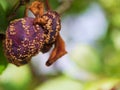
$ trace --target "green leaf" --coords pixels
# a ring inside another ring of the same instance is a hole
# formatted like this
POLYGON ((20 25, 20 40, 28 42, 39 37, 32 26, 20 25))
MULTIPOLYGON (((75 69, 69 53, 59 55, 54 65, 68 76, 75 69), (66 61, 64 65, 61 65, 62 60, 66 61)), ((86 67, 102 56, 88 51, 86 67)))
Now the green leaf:
POLYGON ((24 10, 25 12, 25 6, 22 6, 17 10, 16 15, 14 18, 16 19, 17 18, 23 18, 25 14, 24 10))
POLYGON ((0 33, 5 33, 5 31, 7 27, 8 23, 5 12, 4 11, 1 5, 0 6, 0 12, 1 10, 0 17, 0 22, 1 20, 0 25, 0 33))
POLYGON ((0 0, 0 4, 4 11, 6 15, 8 15, 12 12, 10 11, 13 11, 16 6, 18 5, 19 1, 20 0, 0 0))
POLYGON ((1 40, 0 43, 0 74, 4 71, 7 65, 8 64, 5 56, 3 50, 3 44, 1 40))
POLYGON ((10 7, 11 5, 7 2, 9 1, 4 0, 0 0, 0 5, 3 9, 4 13, 6 13, 10 11, 10 7))
POLYGON ((58 0, 49 0, 50 6, 52 9, 55 9, 59 6, 60 2, 59 4, 58 0))
MULTIPOLYGON (((14 12, 19 3, 19 0, 0 0, 0 12, 1 10, 0 15, 0 22, 1 20, 0 25, 0 33, 5 33, 6 30, 9 23, 9 17, 11 17, 13 18, 10 18, 10 20, 17 17, 20 17, 18 16, 22 14, 17 15, 16 16, 16 12, 14 12), (15 13, 15 16, 12 17, 12 14, 13 16, 15 13)), ((19 11, 18 9, 17 12, 19 11)), ((23 10, 23 12, 24 12, 24 11, 23 10)))

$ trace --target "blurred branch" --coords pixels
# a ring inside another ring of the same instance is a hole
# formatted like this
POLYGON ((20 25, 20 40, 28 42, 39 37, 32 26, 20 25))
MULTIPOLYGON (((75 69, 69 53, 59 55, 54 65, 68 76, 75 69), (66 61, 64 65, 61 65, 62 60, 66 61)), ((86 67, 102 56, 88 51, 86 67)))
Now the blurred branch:
POLYGON ((14 17, 16 12, 21 6, 25 5, 31 1, 29 0, 19 0, 12 9, 13 10, 9 13, 8 17, 8 21, 9 21, 14 17))
POLYGON ((31 69, 32 79, 30 83, 27 88, 27 90, 34 90, 34 89, 45 81, 46 81, 47 77, 41 74, 38 74, 38 73, 34 67, 32 63, 29 63, 30 71, 31 69))
POLYGON ((72 4, 74 0, 61 0, 61 5, 55 10, 60 14, 62 14, 69 9, 72 4))
MULTIPOLYGON (((46 81, 53 78, 60 76, 62 73, 58 71, 58 73, 56 70, 57 74, 53 75, 47 74, 43 74, 41 71, 41 74, 39 70, 39 74, 37 70, 32 63, 29 63, 29 67, 32 75, 32 79, 28 86, 26 90, 35 90, 35 88, 42 84, 46 81)), ((56 68, 55 66, 54 68, 56 68)), ((53 66, 54 66, 54 65, 53 64, 53 66)))
POLYGON ((49 4, 49 1, 47 0, 45 0, 45 2, 47 10, 51 10, 51 8, 49 4))

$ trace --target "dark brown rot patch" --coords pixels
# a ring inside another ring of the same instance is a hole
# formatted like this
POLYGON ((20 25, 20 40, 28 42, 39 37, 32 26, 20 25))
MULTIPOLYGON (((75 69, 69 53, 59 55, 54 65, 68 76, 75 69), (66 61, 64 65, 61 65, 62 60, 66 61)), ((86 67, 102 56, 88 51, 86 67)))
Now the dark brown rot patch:
POLYGON ((39 52, 43 46, 44 37, 43 34, 44 33, 42 28, 38 25, 33 25, 33 20, 35 19, 28 17, 27 18, 23 18, 14 20, 15 21, 10 22, 10 24, 6 32, 6 38, 4 42, 4 47, 5 53, 10 63, 12 63, 18 66, 25 64, 30 60, 32 56, 34 56, 39 53, 39 52))

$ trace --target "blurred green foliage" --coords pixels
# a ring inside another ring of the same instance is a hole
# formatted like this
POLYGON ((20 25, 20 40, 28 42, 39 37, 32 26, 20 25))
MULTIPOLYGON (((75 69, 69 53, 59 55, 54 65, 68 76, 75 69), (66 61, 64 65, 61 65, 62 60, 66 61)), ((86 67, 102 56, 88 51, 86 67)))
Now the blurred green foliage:
POLYGON ((3 47, 2 41, 0 41, 0 74, 3 72, 7 65, 6 57, 4 56, 3 47))
MULTIPOLYGON (((120 68, 119 70, 120 64, 120 0, 73 0, 73 2, 70 8, 64 13, 66 16, 80 14, 86 10, 92 2, 93 3, 97 3, 101 6, 108 21, 109 26, 106 34, 105 37, 102 37, 97 40, 96 43, 100 48, 95 48, 88 45, 78 45, 70 54, 70 61, 71 59, 75 63, 77 67, 86 71, 93 74, 93 77, 96 79, 83 81, 82 80, 78 80, 75 78, 67 76, 66 74, 58 70, 58 75, 50 75, 46 74, 34 75, 39 72, 38 71, 33 69, 33 66, 31 69, 31 64, 20 67, 17 67, 10 64, 8 65, 6 58, 4 56, 2 44, 2 40, 0 40, 0 75, 1 73, 0 80, 0 90, 68 90, 66 89, 73 90, 120 90, 120 68)), ((0 0, 0 29, 0 33, 5 33, 7 27, 9 23, 9 16, 13 13, 14 15, 14 9, 19 2, 19 0, 0 0)), ((21 6, 17 11, 12 19, 16 18, 20 18, 24 16, 24 14, 25 6, 21 6)), ((55 9, 59 7, 60 3, 58 0, 50 0, 50 3, 53 9, 55 9)))
POLYGON ((22 67, 17 67, 12 65, 8 65, 7 69, 6 69, 2 75, 0 76, 1 80, 1 82, 0 87, 1 85, 3 89, 0 89, 1 90, 27 90, 27 89, 29 85, 30 80, 31 82, 31 76, 30 71, 28 66, 26 65, 22 67))
POLYGON ((78 65, 79 67, 87 70, 90 72, 99 73, 101 72, 102 66, 100 59, 100 58, 97 51, 93 48, 87 45, 83 45, 79 44, 81 45, 77 45, 74 50, 70 53, 71 55, 70 54, 71 59, 75 61, 78 65))
POLYGON ((88 6, 92 3, 91 0, 73 0, 71 7, 69 8, 70 9, 65 12, 68 14, 78 14, 86 10, 88 6))
POLYGON ((0 20, 1 21, 0 24, 0 33, 4 33, 8 24, 8 22, 6 16, 5 10, 3 8, 1 4, 0 6, 0 12, 1 10, 0 17, 1 17, 0 20))
POLYGON ((46 82, 41 86, 36 88, 35 90, 62 90, 60 89, 65 90, 83 90, 83 84, 77 81, 71 79, 64 76, 60 76, 62 77, 55 78, 46 82))

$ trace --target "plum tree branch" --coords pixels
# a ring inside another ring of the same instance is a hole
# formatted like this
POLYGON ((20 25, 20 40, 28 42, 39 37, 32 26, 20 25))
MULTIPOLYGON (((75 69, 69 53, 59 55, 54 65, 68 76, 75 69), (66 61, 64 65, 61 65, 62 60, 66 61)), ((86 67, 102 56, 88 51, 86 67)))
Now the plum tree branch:
POLYGON ((62 14, 69 9, 72 4, 72 2, 75 0, 61 0, 61 5, 55 10, 60 14, 62 14))

